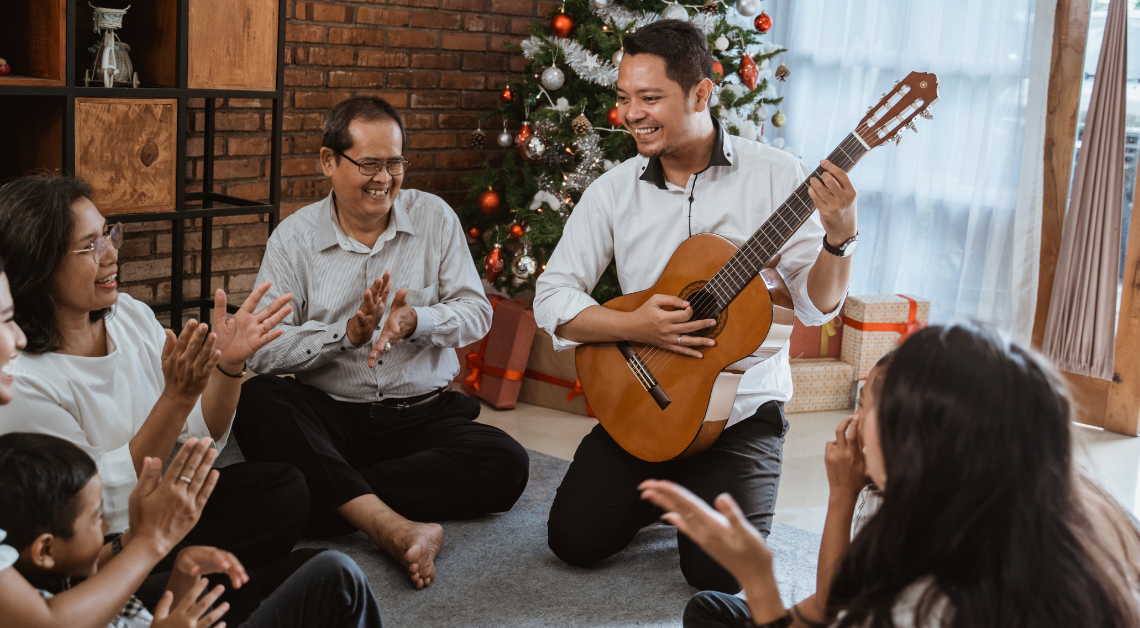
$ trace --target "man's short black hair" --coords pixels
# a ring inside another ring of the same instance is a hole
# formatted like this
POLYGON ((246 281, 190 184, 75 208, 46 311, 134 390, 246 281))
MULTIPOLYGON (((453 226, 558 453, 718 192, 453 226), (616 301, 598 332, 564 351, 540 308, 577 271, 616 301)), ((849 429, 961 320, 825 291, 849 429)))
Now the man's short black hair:
POLYGON ((705 78, 713 79, 713 58, 709 50, 706 35, 689 21, 668 19, 651 23, 639 29, 625 38, 623 44, 625 55, 651 54, 661 57, 666 61, 667 77, 680 85, 686 96, 693 86, 705 78))
POLYGON ((391 104, 381 98, 373 96, 356 96, 343 101, 334 106, 325 117, 322 147, 327 147, 339 154, 351 149, 353 145, 349 129, 350 124, 355 120, 373 121, 380 120, 390 120, 396 123, 400 130, 402 148, 406 148, 406 134, 401 115, 391 104))
POLYGON ((21 552, 42 534, 47 533, 66 539, 73 538, 75 522, 78 516, 78 496, 97 472, 96 464, 83 450, 68 441, 53 436, 17 432, 0 436, 0 528, 8 534, 4 542, 21 552))

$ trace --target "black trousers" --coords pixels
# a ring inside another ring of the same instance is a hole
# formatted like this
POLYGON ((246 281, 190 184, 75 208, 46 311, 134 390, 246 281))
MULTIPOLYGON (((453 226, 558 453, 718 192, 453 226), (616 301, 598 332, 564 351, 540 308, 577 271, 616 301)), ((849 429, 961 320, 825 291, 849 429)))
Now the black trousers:
MULTIPOLYGON (((657 521, 664 512, 639 497, 638 484, 647 479, 665 479, 679 483, 710 503, 721 493, 728 492, 737 501, 751 523, 766 536, 770 532, 780 476, 783 444, 788 425, 784 418, 782 403, 770 402, 760 407, 752 417, 726 429, 712 447, 693 458, 653 463, 638 459, 621 448, 599 424, 582 441, 554 499, 548 523, 548 545, 558 557, 571 565, 587 567, 622 550, 641 528, 657 521)), ((734 593, 741 589, 732 576, 685 536, 678 534, 681 570, 687 581, 696 588, 734 593)))
POLYGON ((475 422, 481 407, 471 396, 446 391, 440 404, 424 412, 390 421, 372 418, 369 404, 337 401, 316 388, 285 378, 261 375, 244 383, 233 430, 247 459, 284 462, 294 465, 303 473, 312 500, 306 534, 319 537, 351 533, 353 529, 333 510, 361 495, 374 494, 403 517, 420 521, 461 519, 510 510, 523 491, 529 476, 529 458, 524 448, 500 429, 475 422))
POLYGON ((177 546, 157 565, 138 592, 139 599, 152 609, 162 594, 178 552, 185 547, 200 545, 217 547, 234 553, 246 568, 251 580, 240 589, 233 589, 225 576, 211 576, 210 580, 227 588, 221 600, 232 604, 225 621, 235 627, 310 557, 312 552, 291 553, 307 522, 309 497, 304 478, 295 467, 278 463, 244 462, 219 469, 219 480, 197 524, 177 546))
POLYGON ((752 622, 750 610, 744 600, 733 595, 710 591, 703 591, 693 596, 687 604, 683 616, 683 628, 755 628, 756 624, 752 622))

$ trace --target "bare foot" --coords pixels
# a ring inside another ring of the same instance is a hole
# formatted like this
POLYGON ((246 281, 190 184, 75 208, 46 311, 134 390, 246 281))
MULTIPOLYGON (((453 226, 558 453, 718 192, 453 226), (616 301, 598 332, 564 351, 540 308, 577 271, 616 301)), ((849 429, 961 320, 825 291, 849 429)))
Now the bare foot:
POLYGON ((435 576, 434 558, 438 555, 444 544, 443 528, 438 524, 406 521, 386 535, 385 543, 377 544, 403 565, 416 588, 421 588, 430 585, 435 576))

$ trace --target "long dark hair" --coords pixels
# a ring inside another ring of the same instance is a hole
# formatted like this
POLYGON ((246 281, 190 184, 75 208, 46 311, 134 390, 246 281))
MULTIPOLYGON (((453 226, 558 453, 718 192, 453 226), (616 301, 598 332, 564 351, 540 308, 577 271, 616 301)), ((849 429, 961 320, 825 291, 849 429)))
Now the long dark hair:
MULTIPOLYGON (((13 299, 17 305, 15 319, 27 337, 26 353, 41 354, 59 350, 62 340, 58 325, 58 307, 52 295, 51 282, 69 250, 74 227, 72 204, 81 198, 90 198, 93 190, 88 183, 75 177, 51 174, 36 174, 11 180, 0 187, 0 247, 7 259, 7 272, 13 299)), ((106 308, 89 313, 93 321, 106 317, 112 308, 106 308)))
POLYGON ((887 476, 882 505, 853 540, 834 577, 828 604, 832 612, 847 611, 839 626, 893 627, 892 610, 904 590, 927 577, 930 583, 915 608, 914 626, 931 627, 940 604, 947 603, 940 625, 950 628, 1124 627, 1137 625, 1137 613, 1124 572, 1128 569, 1096 546, 1095 533, 1075 488, 1075 468, 1071 461, 1070 402, 1056 373, 1036 355, 981 328, 955 326, 926 328, 909 338, 895 355, 884 378, 878 411, 880 438, 887 476))

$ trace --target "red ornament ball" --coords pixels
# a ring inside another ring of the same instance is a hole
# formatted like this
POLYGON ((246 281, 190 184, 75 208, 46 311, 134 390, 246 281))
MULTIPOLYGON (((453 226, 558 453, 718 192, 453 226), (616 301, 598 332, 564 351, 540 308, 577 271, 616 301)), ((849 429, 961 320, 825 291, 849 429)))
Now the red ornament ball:
POLYGON ((500 94, 500 98, 503 103, 510 103, 514 101, 516 97, 516 94, 513 88, 512 89, 509 85, 503 89, 500 94))
POLYGON ((569 36, 575 25, 574 19, 570 16, 564 13, 557 13, 551 20, 550 27, 553 35, 564 38, 569 36))
POLYGON ((772 18, 763 12, 757 16, 754 21, 754 25, 757 31, 763 34, 768 32, 772 25, 772 18))
POLYGON ((525 233, 523 226, 516 222, 510 225, 509 230, 509 236, 514 239, 518 239, 522 237, 525 233))
POLYGON ((486 257, 483 264, 485 276, 488 282, 493 283, 505 266, 505 260, 501 244, 496 244, 486 257))
POLYGON ((483 213, 489 215, 498 212, 501 206, 502 198, 499 193, 489 189, 479 194, 478 207, 483 213))
MULTIPOLYGON (((720 61, 714 60, 712 66, 714 74, 720 74, 723 78, 724 72, 724 68, 720 61)), ((718 78, 714 79, 719 85, 720 79, 718 78)))
POLYGON ((615 106, 609 109, 606 114, 608 122, 613 126, 622 126, 622 121, 618 111, 618 108, 615 106))
POLYGON ((755 89, 758 81, 759 68, 752 58, 748 54, 742 55, 739 73, 742 83, 750 90, 755 89))
POLYGON ((468 237, 473 240, 477 240, 481 236, 481 232, 478 227, 471 227, 467 232, 468 237))

